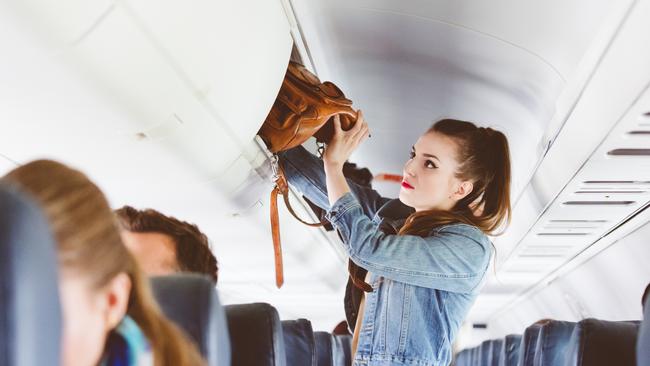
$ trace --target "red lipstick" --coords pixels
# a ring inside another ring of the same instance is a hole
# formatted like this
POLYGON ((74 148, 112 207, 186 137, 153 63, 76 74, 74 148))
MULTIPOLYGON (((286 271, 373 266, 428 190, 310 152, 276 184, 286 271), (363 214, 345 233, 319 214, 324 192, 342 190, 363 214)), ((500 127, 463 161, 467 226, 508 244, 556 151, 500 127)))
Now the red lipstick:
POLYGON ((406 189, 414 189, 414 187, 409 184, 406 180, 403 180, 402 183, 402 187, 406 189))

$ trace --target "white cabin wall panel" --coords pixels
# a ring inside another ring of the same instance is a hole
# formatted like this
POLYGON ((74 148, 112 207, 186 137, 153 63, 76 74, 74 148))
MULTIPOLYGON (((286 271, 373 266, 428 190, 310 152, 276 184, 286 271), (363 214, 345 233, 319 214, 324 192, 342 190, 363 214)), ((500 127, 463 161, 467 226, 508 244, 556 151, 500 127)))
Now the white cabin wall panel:
POLYGON ((590 260, 566 275, 557 279, 544 288, 490 321, 489 326, 491 337, 500 337, 506 334, 523 332, 525 327, 542 318, 576 321, 588 317, 610 320, 637 320, 641 318, 641 296, 645 287, 650 283, 650 248, 647 244, 647 240, 650 236, 650 222, 606 249, 590 260))
MULTIPOLYGON (((635 100, 640 97, 650 79, 650 70, 647 66, 650 62, 650 50, 639 46, 650 41, 650 25, 645 17, 650 7, 648 3, 642 2, 636 6, 630 18, 625 23, 597 69, 566 124, 531 180, 525 194, 538 197, 542 207, 549 205, 603 140, 635 100)), ((523 210, 530 210, 522 205, 516 205, 513 211, 513 225, 530 228, 538 217, 518 214, 523 210)), ((505 253, 510 253, 519 243, 521 237, 506 236, 495 239, 495 244, 505 253)), ((507 259, 509 255, 501 256, 500 262, 507 259)))

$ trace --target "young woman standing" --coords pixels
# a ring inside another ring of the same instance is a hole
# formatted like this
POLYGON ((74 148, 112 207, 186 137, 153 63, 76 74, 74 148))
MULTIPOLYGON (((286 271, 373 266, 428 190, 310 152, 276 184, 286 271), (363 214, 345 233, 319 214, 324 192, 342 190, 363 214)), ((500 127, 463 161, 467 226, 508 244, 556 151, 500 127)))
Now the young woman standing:
POLYGON ((281 153, 281 163, 288 181, 310 200, 329 212, 327 216, 342 238, 351 262, 352 287, 349 282, 345 312, 353 331, 353 364, 374 366, 395 365, 416 365, 421 366, 448 365, 451 359, 451 346, 459 328, 479 291, 490 262, 492 245, 487 236, 504 227, 510 219, 510 160, 507 139, 502 133, 489 128, 481 128, 469 122, 450 119, 438 121, 416 142, 404 167, 402 187, 397 201, 382 197, 374 190, 363 188, 345 180, 341 166, 368 136, 368 127, 361 112, 354 129, 342 131, 339 120, 335 120, 335 136, 326 149, 321 161, 301 147, 281 153), (365 298, 359 289, 364 287, 366 292, 365 298))

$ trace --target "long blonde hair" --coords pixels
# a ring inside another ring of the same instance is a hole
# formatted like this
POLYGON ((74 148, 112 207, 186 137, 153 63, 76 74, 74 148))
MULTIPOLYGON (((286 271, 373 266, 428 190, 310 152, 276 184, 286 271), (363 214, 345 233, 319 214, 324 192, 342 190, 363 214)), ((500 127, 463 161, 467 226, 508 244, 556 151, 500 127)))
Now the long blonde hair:
POLYGON ((43 209, 56 239, 59 265, 63 269, 70 269, 88 277, 96 290, 107 285, 112 278, 121 273, 127 274, 132 281, 132 285, 127 312, 140 327, 152 345, 155 366, 168 366, 203 365, 204 362, 193 344, 189 342, 182 332, 163 316, 151 293, 148 280, 122 242, 113 214, 105 197, 98 187, 82 173, 57 162, 46 160, 37 160, 15 169, 1 179, 13 185, 33 196, 43 209))

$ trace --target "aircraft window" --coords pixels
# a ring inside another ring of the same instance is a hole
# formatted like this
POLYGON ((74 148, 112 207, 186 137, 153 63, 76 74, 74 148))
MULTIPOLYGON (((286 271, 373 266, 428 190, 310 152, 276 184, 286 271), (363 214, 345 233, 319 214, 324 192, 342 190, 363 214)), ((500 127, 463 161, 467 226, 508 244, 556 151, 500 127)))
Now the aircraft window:
POLYGON ((647 191, 639 190, 628 190, 624 191, 614 190, 609 191, 597 190, 590 190, 586 191, 578 191, 574 192, 577 194, 592 193, 643 193, 647 191))
POLYGON ((608 152, 608 155, 617 156, 650 156, 650 149, 640 148, 625 148, 621 149, 615 149, 608 152))
POLYGON ((587 220, 583 219, 579 220, 575 220, 557 219, 553 219, 555 220, 551 220, 548 222, 561 223, 578 223, 591 222, 595 222, 604 223, 608 221, 606 220, 587 220))
POLYGON ((650 181, 615 181, 595 180, 591 180, 589 181, 585 181, 582 183, 589 184, 650 184, 650 181))
POLYGON ((579 232, 581 233, 537 233, 538 236, 579 236, 588 235, 592 233, 585 233, 579 232))
POLYGON ((562 204, 567 205, 610 205, 608 206, 615 205, 629 205, 635 203, 635 201, 567 201, 562 204))

